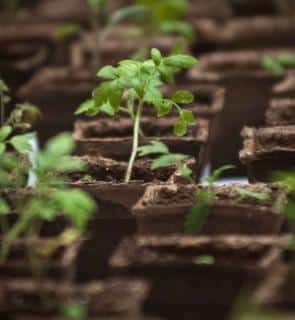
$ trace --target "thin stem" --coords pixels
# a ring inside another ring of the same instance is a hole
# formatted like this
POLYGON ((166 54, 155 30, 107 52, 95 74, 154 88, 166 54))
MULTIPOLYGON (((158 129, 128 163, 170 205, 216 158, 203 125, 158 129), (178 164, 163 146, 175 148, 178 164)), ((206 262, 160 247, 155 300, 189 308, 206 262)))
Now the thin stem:
POLYGON ((139 103, 135 118, 133 132, 133 143, 131 156, 129 161, 128 166, 126 173, 125 179, 125 183, 129 183, 132 175, 132 172, 137 153, 139 140, 140 127, 140 123, 143 106, 143 100, 140 100, 139 103))

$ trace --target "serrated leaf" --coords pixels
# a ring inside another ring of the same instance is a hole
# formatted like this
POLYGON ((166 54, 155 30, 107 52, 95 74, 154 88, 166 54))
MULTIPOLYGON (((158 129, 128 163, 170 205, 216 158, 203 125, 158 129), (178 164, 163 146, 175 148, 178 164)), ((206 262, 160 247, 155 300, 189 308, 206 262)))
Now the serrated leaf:
POLYGON ((116 111, 114 109, 108 100, 107 102, 103 104, 100 108, 100 111, 105 113, 109 115, 110 116, 114 116, 116 111))
POLYGON ((85 114, 89 116, 92 116, 98 113, 100 109, 96 108, 95 103, 93 99, 88 99, 79 106, 79 107, 75 112, 76 115, 85 114))
POLYGON ((171 101, 168 99, 155 99, 157 100, 153 101, 153 105, 156 107, 157 111, 157 116, 160 117, 167 115, 171 112, 173 106, 172 101, 171 101))
POLYGON ((151 56, 153 60, 156 65, 160 65, 161 61, 162 61, 162 57, 161 53, 158 49, 154 48, 151 51, 151 56))
POLYGON ((11 126, 5 125, 4 126, 0 128, 0 142, 6 141, 4 140, 11 134, 12 130, 13 130, 11 126))
POLYGON ((211 207, 205 203, 197 203, 191 208, 186 216, 185 221, 185 231, 188 233, 195 234, 199 233, 207 222, 209 216, 211 211, 211 207))
POLYGON ((26 134, 20 135, 17 135, 12 137, 8 142, 10 144, 14 147, 15 150, 21 153, 26 153, 32 151, 32 147, 30 142, 31 142, 34 137, 34 134, 30 133, 26 134))
POLYGON ((196 120, 192 111, 190 110, 182 110, 180 116, 181 120, 187 124, 188 125, 192 125, 196 124, 196 120))
POLYGON ((160 141, 154 140, 155 141, 151 141, 149 145, 139 147, 138 150, 138 152, 139 156, 143 157, 144 156, 154 154, 167 154, 169 153, 169 149, 168 148, 165 144, 160 141))
POLYGON ((172 165, 177 164, 189 158, 188 157, 188 156, 181 154, 166 154, 168 155, 164 155, 154 160, 151 167, 151 170, 155 170, 162 167, 166 167, 172 165))
POLYGON ((174 130, 173 131, 176 136, 181 137, 185 135, 186 135, 187 131, 187 126, 186 122, 182 121, 180 117, 177 122, 174 126, 174 130))
POLYGON ((197 59, 189 55, 184 55, 180 54, 178 55, 173 55, 166 58, 164 58, 164 63, 169 66, 185 69, 190 68, 196 65, 197 63, 197 59))
POLYGON ((112 80, 116 78, 117 76, 117 69, 114 67, 110 65, 106 66, 105 66, 98 72, 97 76, 103 78, 103 79, 112 80))
POLYGON ((189 104, 193 102, 194 101, 194 97, 192 93, 190 91, 184 90, 179 90, 174 93, 171 99, 177 104, 189 104))

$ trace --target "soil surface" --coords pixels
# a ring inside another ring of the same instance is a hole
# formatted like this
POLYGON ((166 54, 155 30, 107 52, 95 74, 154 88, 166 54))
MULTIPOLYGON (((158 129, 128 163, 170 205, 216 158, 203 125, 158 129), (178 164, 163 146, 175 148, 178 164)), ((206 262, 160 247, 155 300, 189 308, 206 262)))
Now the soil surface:
POLYGON ((266 116, 266 121, 267 125, 272 126, 278 126, 295 125, 295 99, 275 99, 277 100, 273 100, 270 107, 267 111, 266 116))

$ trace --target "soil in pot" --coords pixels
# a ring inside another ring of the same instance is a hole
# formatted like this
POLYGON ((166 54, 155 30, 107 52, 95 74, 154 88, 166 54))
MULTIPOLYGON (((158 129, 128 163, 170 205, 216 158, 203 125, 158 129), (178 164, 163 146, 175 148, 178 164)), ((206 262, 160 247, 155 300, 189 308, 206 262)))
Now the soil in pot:
POLYGON ((239 160, 239 152, 242 147, 242 138, 240 135, 242 128, 247 125, 256 127, 263 126, 265 122, 265 113, 270 103, 272 87, 283 79, 284 75, 275 75, 265 70, 262 66, 262 61, 265 56, 276 57, 287 51, 282 50, 270 51, 263 50, 261 51, 239 51, 231 53, 222 52, 208 55, 201 58, 198 67, 190 72, 190 78, 196 82, 201 83, 211 83, 224 86, 226 91, 225 102, 223 110, 217 115, 215 128, 213 128, 212 156, 212 169, 216 169, 223 165, 232 164, 236 166, 236 170, 230 170, 230 175, 246 175, 246 170, 239 160))
MULTIPOLYGON (((132 147, 132 140, 133 124, 131 119, 118 117, 115 121, 112 119, 102 119, 86 121, 76 121, 74 136, 77 145, 76 152, 80 155, 97 155, 121 160, 125 160, 129 159, 132 147)), ((196 126, 190 128, 188 134, 183 137, 177 137, 173 135, 173 127, 178 119, 173 117, 163 118, 159 118, 147 117, 142 119, 141 124, 142 129, 145 136, 140 138, 140 145, 145 145, 154 140, 159 140, 166 144, 169 148, 170 152, 175 153, 182 153, 194 157, 198 159, 201 150, 208 141, 208 120, 202 119, 198 119, 196 126)))
POLYGON ((294 70, 291 69, 286 76, 285 79, 274 86, 272 94, 274 99, 295 99, 295 75, 294 70))
POLYGON ((230 236, 208 237, 162 236, 143 236, 124 240, 113 255, 110 262, 115 273, 131 276, 140 276, 150 281, 152 289, 145 303, 145 310, 147 314, 160 315, 170 320, 183 319, 226 319, 233 303, 243 285, 253 286, 275 265, 279 262, 281 251, 280 247, 286 245, 286 240, 281 240, 276 237, 248 237, 230 236), (212 264, 202 264, 203 256, 210 257, 212 264))
POLYGON ((253 128, 245 128, 242 133, 244 140, 244 147, 240 154, 240 159, 247 166, 249 179, 251 182, 264 181, 271 181, 273 173, 277 171, 293 171, 295 168, 295 128, 294 124, 289 126, 282 126, 261 128, 257 129, 253 128))
POLYGON ((266 113, 266 122, 267 126, 282 126, 295 125, 295 99, 275 99, 271 101, 271 104, 269 108, 266 113))
MULTIPOLYGON (((202 234, 243 234, 264 235, 278 234, 282 227, 284 219, 282 212, 286 196, 284 191, 277 186, 273 185, 258 184, 246 186, 235 184, 228 186, 217 186, 213 188, 216 198, 207 221, 202 230, 202 234), (251 192, 269 195, 264 201, 249 197, 241 197, 240 189, 251 192)), ((144 195, 133 208, 133 213, 136 217, 138 228, 138 232, 145 235, 152 234, 177 234, 185 232, 185 224, 186 216, 193 205, 197 203, 196 196, 196 188, 203 189, 207 187, 188 185, 174 185, 164 186, 149 186, 144 195)))
POLYGON ((135 234, 136 230, 136 223, 135 218, 131 213, 131 209, 143 194, 147 186, 151 183, 164 184, 172 177, 176 169, 174 166, 159 169, 155 171, 150 170, 151 161, 143 160, 135 161, 134 174, 130 183, 123 183, 127 164, 126 162, 120 162, 109 159, 90 157, 82 157, 88 166, 87 172, 72 176, 72 186, 79 188, 91 194, 97 203, 98 209, 89 224, 89 239, 81 252, 79 269, 78 280, 85 281, 90 280, 96 277, 104 277, 109 273, 108 260, 111 254, 121 239, 126 236, 135 234), (83 178, 85 174, 91 177, 90 182, 86 182, 83 178), (85 262, 92 261, 89 263, 85 262))
POLYGON ((12 320, 27 319, 65 319, 61 317, 61 310, 66 306, 70 304, 77 304, 87 312, 90 319, 135 319, 139 320, 142 303, 148 292, 149 288, 146 282, 138 280, 110 279, 102 282, 94 282, 83 285, 62 284, 55 282, 45 281, 42 283, 38 283, 31 281, 25 281, 15 280, 8 282, 1 282, 0 287, 0 308, 3 316, 10 316, 12 320))

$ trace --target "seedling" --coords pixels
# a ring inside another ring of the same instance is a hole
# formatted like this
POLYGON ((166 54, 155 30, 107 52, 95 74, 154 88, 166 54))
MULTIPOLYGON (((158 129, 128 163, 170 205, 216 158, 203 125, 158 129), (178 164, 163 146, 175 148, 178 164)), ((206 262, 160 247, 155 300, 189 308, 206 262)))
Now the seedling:
POLYGON ((134 164, 138 151, 141 128, 141 119, 144 108, 151 107, 156 109, 158 117, 166 116, 171 112, 173 107, 178 111, 179 117, 174 127, 174 133, 178 136, 186 135, 188 126, 195 125, 195 119, 192 111, 181 109, 180 104, 192 103, 194 98, 191 92, 183 90, 175 92, 171 98, 164 98, 160 90, 165 81, 171 83, 174 79, 174 75, 181 70, 190 68, 196 64, 197 60, 191 56, 187 55, 172 55, 167 57, 163 57, 158 49, 151 49, 151 59, 142 62, 133 60, 124 60, 119 63, 117 67, 109 66, 105 66, 98 72, 98 76, 105 80, 93 91, 92 98, 81 105, 76 112, 76 114, 85 114, 88 116, 95 116, 100 112, 104 112, 111 116, 115 116, 118 112, 123 112, 130 116, 133 121, 133 139, 132 150, 125 176, 125 182, 129 182, 132 176, 132 172, 134 164))
POLYGON ((82 303, 74 302, 70 302, 63 305, 60 312, 61 316, 65 317, 66 319, 73 320, 82 320, 87 318, 87 316, 88 312, 86 308, 82 303))
POLYGON ((267 70, 276 75, 280 75, 284 74, 285 71, 290 68, 295 68, 295 55, 289 54, 283 54, 276 58, 267 57, 263 58, 262 63, 263 68, 267 70))
POLYGON ((214 256, 208 255, 202 255, 200 256, 199 256, 195 258, 194 259, 194 263, 200 265, 213 265, 215 263, 215 259, 214 256))
POLYGON ((214 184, 220 177, 224 172, 235 168, 231 165, 227 165, 215 170, 211 176, 207 178, 208 186, 203 189, 198 189, 196 192, 196 203, 190 210, 186 216, 185 227, 186 232, 191 233, 199 233, 203 227, 206 223, 210 214, 212 205, 214 204, 215 199, 214 184))
POLYGON ((256 192, 246 189, 241 188, 237 188, 237 192, 238 192, 241 198, 241 200, 249 198, 250 199, 252 199, 263 202, 270 201, 271 199, 270 194, 266 192, 256 192))
POLYGON ((95 202, 85 193, 78 189, 70 189, 67 185, 64 174, 80 171, 83 169, 83 164, 80 160, 69 158, 74 148, 74 143, 70 134, 65 133, 59 135, 52 139, 46 144, 45 149, 37 154, 35 166, 29 170, 34 170, 37 178, 36 188, 29 190, 29 194, 19 203, 15 202, 15 207, 11 208, 6 202, 2 202, 0 214, 4 215, 10 212, 18 212, 18 219, 14 224, 5 231, 1 245, 0 263, 4 263, 8 255, 12 242, 21 235, 31 238, 37 237, 42 225, 47 222, 52 221, 61 213, 66 217, 70 224, 69 228, 57 238, 48 243, 48 247, 38 248, 38 256, 42 255, 49 256, 61 245, 67 245, 79 235, 84 232, 87 225, 88 220, 95 209, 95 202))

